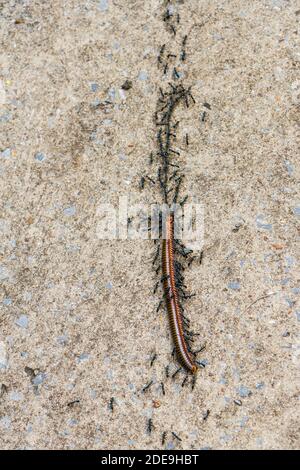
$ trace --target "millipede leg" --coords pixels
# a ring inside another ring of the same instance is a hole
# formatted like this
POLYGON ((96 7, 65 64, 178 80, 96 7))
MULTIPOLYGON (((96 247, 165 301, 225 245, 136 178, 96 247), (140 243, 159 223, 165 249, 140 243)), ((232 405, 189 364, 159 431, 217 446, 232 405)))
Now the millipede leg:
POLYGON ((175 372, 174 374, 173 372, 172 378, 174 379, 177 375, 177 374, 183 370, 183 368, 182 367, 178 368, 175 372))
POLYGON ((182 387, 184 387, 186 383, 188 378, 188 374, 186 374, 185 378, 184 378, 182 383, 182 387))
POLYGON ((154 363, 157 358, 157 354, 155 352, 151 359, 150 366, 151 367, 152 367, 154 363))
POLYGON ((154 294, 155 294, 157 290, 160 283, 160 281, 157 281, 154 288, 153 293, 154 294))

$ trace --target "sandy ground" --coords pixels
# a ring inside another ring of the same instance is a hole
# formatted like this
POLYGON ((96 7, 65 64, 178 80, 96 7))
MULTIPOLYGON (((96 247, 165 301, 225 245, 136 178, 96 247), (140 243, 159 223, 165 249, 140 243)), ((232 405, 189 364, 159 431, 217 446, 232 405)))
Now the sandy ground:
POLYGON ((179 141, 189 131, 190 143, 188 150, 182 145, 182 164, 185 168, 185 192, 203 202, 205 214, 205 240, 202 266, 195 262, 187 271, 187 284, 198 296, 187 304, 194 329, 200 332, 199 342, 207 346, 201 357, 207 366, 199 372, 195 390, 181 386, 181 379, 166 379, 164 369, 170 360, 171 342, 165 310, 155 313, 160 294, 152 294, 156 277, 152 267, 153 242, 145 240, 100 240, 97 234, 97 211, 102 201, 117 205, 119 196, 129 195, 132 202, 152 202, 158 196, 149 184, 141 193, 138 180, 148 170, 148 153, 155 150, 155 126, 153 120, 159 86, 166 84, 157 66, 157 53, 162 43, 173 44, 162 20, 163 2, 136 0, 8 0, 0 2, 1 59, 0 70, 0 188, 1 194, 0 311, 0 447, 6 449, 70 449, 160 449, 162 431, 167 431, 165 449, 278 449, 299 447, 299 350, 300 292, 296 241, 299 234, 300 199, 299 178, 300 29, 300 2, 295 0, 188 0, 175 3, 181 18, 177 38, 188 32, 185 84, 192 85, 196 104, 180 114, 179 141), (152 379, 154 383, 145 394, 140 389, 152 379), (121 90, 126 79, 132 81, 132 89, 121 90), (153 420, 153 433, 147 433, 147 419, 153 420), (157 358, 152 368, 149 360, 155 351, 157 358), (114 411, 108 407, 111 397, 115 398, 114 411), (182 438, 180 443, 171 434, 172 430, 182 438), (166 394, 162 394, 160 382, 164 381, 166 394), (205 108, 207 113, 205 122, 200 119, 205 108))

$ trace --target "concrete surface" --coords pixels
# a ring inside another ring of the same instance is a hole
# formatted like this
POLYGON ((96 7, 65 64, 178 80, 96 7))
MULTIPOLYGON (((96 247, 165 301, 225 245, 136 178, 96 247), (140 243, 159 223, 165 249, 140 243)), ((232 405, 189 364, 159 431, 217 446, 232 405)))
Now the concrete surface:
POLYGON ((119 195, 130 194, 131 201, 153 201, 157 195, 149 185, 143 193, 139 189, 139 177, 146 171, 149 152, 156 149, 153 116, 162 75, 157 68, 157 51, 162 43, 172 44, 161 17, 165 7, 160 0, 18 0, 0 1, 1 60, 0 77, 0 176, 1 205, 0 312, 0 446, 4 449, 150 449, 161 448, 161 433, 168 432, 164 448, 201 449, 294 449, 299 447, 299 323, 300 319, 298 246, 300 205, 299 187, 300 5, 297 0, 212 0, 176 2, 181 18, 178 36, 189 33, 184 83, 192 85, 196 104, 188 110, 182 110, 179 134, 188 129, 191 144, 182 157, 186 175, 185 192, 202 200, 205 210, 205 239, 203 265, 194 264, 187 272, 187 285, 198 294, 188 305, 189 314, 206 348, 201 357, 208 365, 200 372, 194 393, 179 380, 164 379, 164 368, 170 359, 171 344, 165 312, 154 313, 160 296, 151 294, 155 279, 151 264, 153 245, 152 241, 99 240, 96 233, 97 208, 102 201, 117 204, 119 195), (205 122, 201 121, 205 101, 211 105, 205 122), (131 90, 120 89, 126 79, 133 81, 131 90), (145 394, 140 390, 151 379, 155 382, 145 394), (154 430, 147 434, 147 419, 152 418, 154 430), (159 356, 151 369, 149 363, 153 351, 159 356), (160 382, 165 381, 166 396, 161 395, 160 382), (113 413, 109 407, 110 397, 116 398, 113 413), (171 430, 180 436, 181 442, 172 437, 171 430))

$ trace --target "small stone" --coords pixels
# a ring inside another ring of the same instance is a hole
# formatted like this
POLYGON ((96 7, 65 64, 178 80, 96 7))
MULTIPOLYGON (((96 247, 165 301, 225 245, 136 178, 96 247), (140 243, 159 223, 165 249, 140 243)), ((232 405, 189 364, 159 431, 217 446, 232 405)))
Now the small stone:
POLYGON ((256 224, 259 229, 270 231, 272 230, 272 224, 267 223, 263 215, 258 215, 256 218, 256 224))
POLYGON ((0 281, 2 281, 10 278, 10 273, 5 266, 1 265, 0 266, 0 281))
POLYGON ((287 304, 290 308, 295 307, 293 306, 297 303, 295 301, 288 298, 285 298, 285 300, 287 304))
POLYGON ((224 39, 222 35, 220 33, 216 32, 215 31, 212 35, 214 40, 217 41, 223 40, 224 39))
POLYGON ((289 160, 285 160, 285 162, 284 162, 289 176, 291 177, 292 176, 294 172, 294 168, 292 164, 291 164, 289 160))
POLYGON ((234 225, 234 229, 233 227, 232 232, 237 233, 241 227, 242 225, 242 223, 237 223, 234 225))
POLYGON ((118 41, 115 41, 113 44, 113 49, 117 51, 120 50, 121 45, 120 44, 118 41))
POLYGON ((141 71, 139 74, 138 79, 142 81, 144 81, 148 80, 148 73, 145 71, 141 71))
POLYGON ((0 344, 0 370, 3 369, 7 369, 8 365, 8 360, 7 349, 5 343, 1 341, 0 344))
POLYGON ((170 16, 174 15, 175 11, 175 9, 174 5, 168 5, 167 9, 168 13, 170 16))
POLYGON ((92 106, 96 108, 101 104, 101 100, 98 98, 97 98, 93 101, 92 106))
POLYGON ((99 87, 97 83, 93 83, 89 86, 91 87, 91 91, 93 92, 97 92, 97 91, 99 87))
POLYGON ((11 149, 9 148, 7 148, 1 152, 0 153, 1 157, 5 159, 9 158, 11 155, 11 149))
POLYGON ((115 88, 110 88, 108 92, 108 100, 115 101, 116 97, 116 92, 115 88))
POLYGON ((121 87, 122 89, 127 91, 127 90, 131 89, 133 84, 132 85, 132 81, 128 80, 126 80, 121 87))
POLYGON ((251 390, 247 387, 242 385, 242 386, 239 387, 238 392, 241 397, 244 398, 248 397, 252 394, 251 390))
POLYGON ((15 321, 16 325, 22 328, 27 328, 28 326, 28 317, 26 315, 22 315, 15 321))
POLYGON ((0 425, 2 429, 9 429, 11 424, 11 420, 9 416, 4 416, 0 418, 0 425))
POLYGON ((90 356, 90 355, 86 353, 82 353, 77 359, 77 361, 78 363, 89 360, 90 356))
POLYGON ((23 399, 23 394, 21 392, 15 391, 13 391, 9 393, 9 399, 13 401, 22 401, 23 399))
POLYGON ((108 0, 100 0, 98 4, 98 7, 100 11, 107 11, 108 9, 108 0))
POLYGON ((42 162, 46 158, 44 154, 40 152, 39 152, 35 154, 35 159, 40 162, 42 162))
POLYGON ((263 389, 265 385, 264 382, 260 382, 256 384, 256 389, 259 390, 263 389))
POLYGON ((241 428, 245 427, 248 421, 249 421, 249 417, 245 416, 243 417, 242 418, 240 422, 240 426, 241 428))
POLYGON ((68 337, 66 335, 62 335, 58 337, 57 338, 57 343, 63 346, 65 346, 68 340, 68 337))
POLYGON ((78 423, 78 421, 76 419, 72 418, 68 420, 67 424, 71 427, 73 427, 77 425, 78 423))
POLYGON ((242 406, 242 401, 237 399, 235 399, 234 402, 237 406, 242 406))
POLYGON ((119 97, 122 101, 126 101, 126 96, 125 92, 122 88, 118 90, 119 97))
POLYGON ((34 377, 32 381, 33 385, 37 386, 42 384, 44 381, 46 377, 46 374, 41 372, 42 373, 39 373, 34 377))
POLYGON ((8 112, 6 113, 1 115, 0 118, 0 122, 1 122, 5 123, 10 121, 12 117, 12 114, 8 112))
POLYGON ((300 206, 298 206, 294 208, 293 211, 294 215, 297 215, 295 216, 300 217, 300 206))
POLYGON ((125 161, 126 159, 126 155, 124 153, 120 153, 122 154, 119 154, 119 160, 121 161, 125 161))
POLYGON ((76 207, 74 206, 70 206, 64 209, 64 215, 69 216, 67 217, 71 216, 74 216, 76 212, 76 207))
POLYGON ((237 281, 233 281, 228 284, 228 288, 234 290, 240 290, 240 283, 237 281))
POLYGON ((169 450, 173 450, 175 448, 175 444, 172 442, 168 442, 166 446, 166 449, 169 450))

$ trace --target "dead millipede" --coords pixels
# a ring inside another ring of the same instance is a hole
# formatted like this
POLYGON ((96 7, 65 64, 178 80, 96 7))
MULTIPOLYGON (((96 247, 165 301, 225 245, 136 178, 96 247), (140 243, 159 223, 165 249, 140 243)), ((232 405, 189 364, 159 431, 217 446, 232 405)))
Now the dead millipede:
POLYGON ((175 274, 174 251, 174 214, 172 213, 166 217, 166 237, 162 243, 162 267, 164 280, 163 283, 170 326, 177 357, 181 364, 188 370, 194 374, 197 370, 197 366, 195 361, 195 357, 190 353, 185 337, 178 293, 176 285, 175 274))

